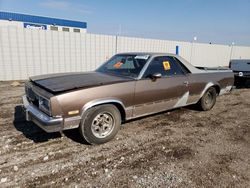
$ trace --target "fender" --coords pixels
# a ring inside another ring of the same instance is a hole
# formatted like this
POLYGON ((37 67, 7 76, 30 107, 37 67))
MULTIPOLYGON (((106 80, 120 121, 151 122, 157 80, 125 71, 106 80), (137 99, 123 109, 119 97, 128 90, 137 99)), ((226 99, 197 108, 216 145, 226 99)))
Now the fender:
MULTIPOLYGON (((66 118, 64 121, 64 126, 63 130, 71 129, 76 128, 78 128, 81 121, 85 119, 84 118, 86 114, 87 110, 88 110, 93 107, 98 105, 105 104, 111 104, 109 103, 115 104, 119 104, 121 107, 124 113, 125 114, 121 114, 123 119, 125 119, 127 114, 125 110, 125 109, 128 110, 131 108, 125 108, 124 104, 119 100, 117 99, 110 98, 107 98, 103 99, 99 99, 93 100, 88 102, 82 107, 80 115, 72 117, 66 118), (125 117, 122 116, 124 115, 125 117)), ((120 108, 119 111, 121 110, 120 108)))
POLYGON ((199 97, 199 101, 208 89, 209 88, 215 86, 220 88, 220 85, 217 83, 216 83, 211 82, 207 83, 205 87, 202 91, 199 97))
POLYGON ((126 109, 123 103, 123 102, 118 99, 112 98, 105 98, 103 99, 98 99, 90 101, 84 105, 81 111, 81 118, 83 118, 88 109, 89 109, 95 106, 103 104, 108 104, 112 103, 119 104, 123 109, 125 113, 125 117, 126 116, 126 112, 125 108, 126 109))

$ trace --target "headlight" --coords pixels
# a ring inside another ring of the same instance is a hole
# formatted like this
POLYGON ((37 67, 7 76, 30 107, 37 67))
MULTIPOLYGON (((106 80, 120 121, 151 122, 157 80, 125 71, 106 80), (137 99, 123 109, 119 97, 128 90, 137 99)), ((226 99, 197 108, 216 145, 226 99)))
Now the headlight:
POLYGON ((42 97, 39 97, 39 109, 43 111, 49 115, 50 115, 50 101, 42 97))

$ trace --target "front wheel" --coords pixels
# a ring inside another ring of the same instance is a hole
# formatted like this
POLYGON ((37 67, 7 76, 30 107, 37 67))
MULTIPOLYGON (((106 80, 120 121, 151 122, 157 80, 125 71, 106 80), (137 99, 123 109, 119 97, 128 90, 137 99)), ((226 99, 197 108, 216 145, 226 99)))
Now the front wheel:
POLYGON ((213 87, 212 87, 208 89, 202 97, 198 103, 199 108, 203 111, 207 111, 211 109, 212 109, 216 102, 217 93, 215 88, 213 87))
POLYGON ((87 111, 87 115, 83 118, 79 127, 80 131, 80 133, 87 142, 91 144, 102 144, 107 142, 114 138, 118 131, 119 131, 121 123, 121 116, 119 111, 116 106, 108 104, 106 105, 102 105, 94 107, 87 111))

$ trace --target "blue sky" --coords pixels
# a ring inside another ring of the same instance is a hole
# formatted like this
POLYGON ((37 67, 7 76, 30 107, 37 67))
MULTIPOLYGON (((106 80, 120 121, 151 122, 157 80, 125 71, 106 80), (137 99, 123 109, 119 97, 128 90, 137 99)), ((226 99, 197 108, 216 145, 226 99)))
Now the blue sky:
POLYGON ((245 45, 250 46, 250 0, 71 0, 73 1, 65 0, 0 0, 0 11, 6 11, 29 14, 53 17, 69 19, 73 20, 86 21, 88 25, 88 32, 92 33, 107 34, 117 34, 121 32, 121 35, 128 36, 162 39, 185 41, 192 41, 193 37, 197 36, 199 42, 208 43, 210 42, 220 44, 230 44, 234 42, 238 45, 245 45))

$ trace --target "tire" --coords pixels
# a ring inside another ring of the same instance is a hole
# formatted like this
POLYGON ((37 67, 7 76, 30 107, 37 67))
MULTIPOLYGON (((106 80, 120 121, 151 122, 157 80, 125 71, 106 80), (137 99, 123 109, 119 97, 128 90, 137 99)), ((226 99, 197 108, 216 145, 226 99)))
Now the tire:
POLYGON ((79 129, 80 133, 82 136, 88 143, 93 145, 98 144, 102 144, 107 142, 111 140, 115 137, 119 130, 121 125, 121 115, 119 111, 116 106, 109 104, 105 105, 102 105, 94 107, 88 110, 82 120, 80 124, 79 129))
POLYGON ((204 94, 198 103, 198 108, 199 106, 200 110, 205 111, 207 111, 212 109, 216 102, 217 93, 215 88, 214 87, 210 87, 204 94))

